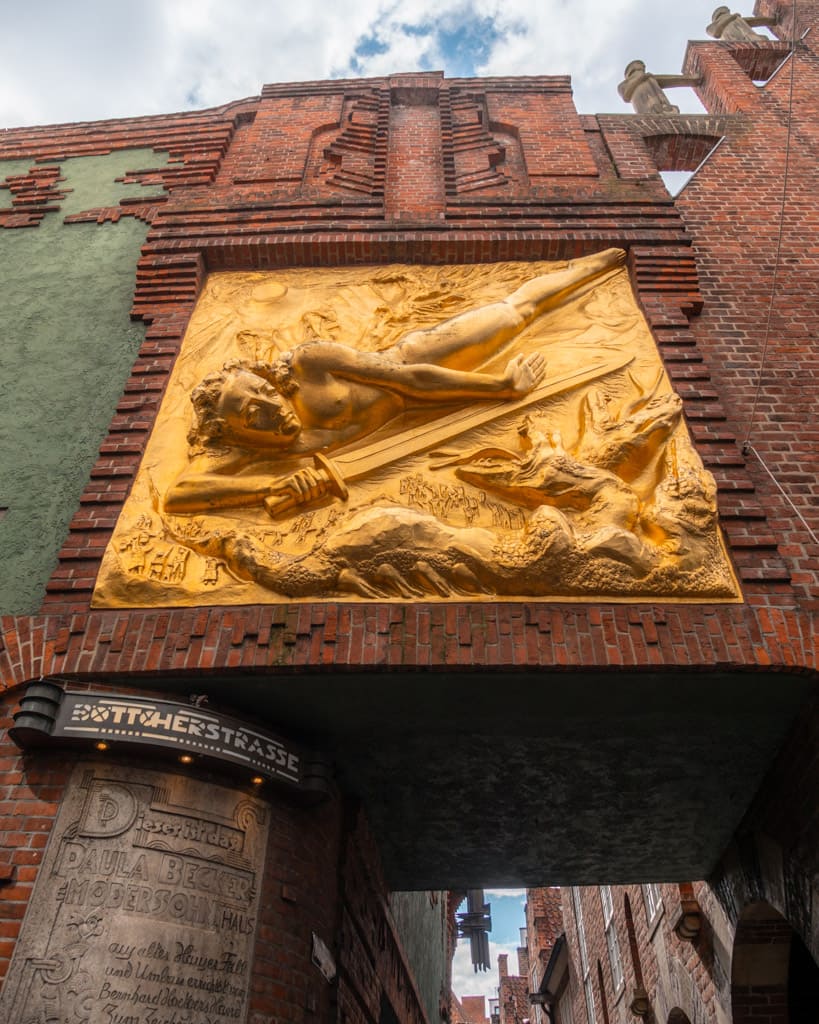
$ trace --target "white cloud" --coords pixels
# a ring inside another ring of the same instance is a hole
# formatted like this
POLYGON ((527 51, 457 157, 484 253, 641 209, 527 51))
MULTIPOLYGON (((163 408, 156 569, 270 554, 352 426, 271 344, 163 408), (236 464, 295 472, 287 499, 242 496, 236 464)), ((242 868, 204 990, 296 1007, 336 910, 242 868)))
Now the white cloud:
MULTIPOLYGON (((0 126, 160 113, 215 105, 258 94, 263 83, 320 79, 347 74, 376 75, 427 68, 460 74, 465 55, 452 52, 453 34, 461 27, 477 74, 572 74, 578 106, 583 111, 628 111, 615 91, 627 61, 640 56, 654 72, 677 73, 689 38, 704 38, 714 0, 695 0, 687 5, 656 4, 656 0, 545 0, 378 0, 303 0, 296 4, 242 0, 143 0, 138 9, 106 0, 86 0, 74 6, 46 0, 36 5, 22 6, 3 18, 4 58, 0 74, 0 126)), ((675 103, 684 97, 681 91, 673 92, 675 103)))
MULTIPOLYGON (((453 961, 453 991, 460 997, 466 995, 483 995, 488 999, 497 996, 498 980, 497 959, 500 954, 507 954, 509 958, 508 965, 511 974, 516 974, 518 969, 517 951, 518 941, 496 942, 490 937, 489 945, 491 969, 486 972, 475 972, 471 962, 469 940, 464 938, 458 940, 453 961)), ((484 900, 490 901, 494 933, 506 936, 511 932, 517 937, 517 929, 525 925, 524 913, 525 889, 500 889, 484 889, 484 900)), ((465 903, 458 909, 465 910, 465 903)))
POLYGON ((489 940, 491 970, 484 972, 475 972, 471 963, 469 941, 465 939, 459 939, 453 961, 452 989, 459 998, 472 995, 485 995, 488 1009, 488 1000, 497 996, 498 982, 497 956, 504 953, 509 955, 509 971, 514 975, 517 971, 517 946, 511 943, 499 944, 489 940))

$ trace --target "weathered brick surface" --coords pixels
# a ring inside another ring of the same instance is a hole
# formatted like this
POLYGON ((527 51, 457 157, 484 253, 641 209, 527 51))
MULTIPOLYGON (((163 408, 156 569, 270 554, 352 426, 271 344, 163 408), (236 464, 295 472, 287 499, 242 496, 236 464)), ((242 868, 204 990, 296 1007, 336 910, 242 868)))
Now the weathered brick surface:
MULTIPOLYGON (((816 342, 819 325, 819 260, 814 247, 804 241, 819 230, 819 217, 815 200, 819 184, 816 159, 819 65, 812 33, 797 43, 794 56, 763 89, 753 84, 729 45, 690 44, 685 70, 704 76, 700 94, 708 107, 742 112, 743 127, 716 149, 679 197, 677 204, 693 237, 704 307, 691 326, 699 349, 712 367, 721 368, 719 392, 727 428, 749 445, 744 492, 763 505, 796 594, 814 614, 819 593, 819 516, 819 430, 816 414, 819 355, 816 342)), ((760 548, 747 547, 735 556, 745 579, 762 567, 773 567, 760 548)), ((816 5, 800 4, 799 34, 816 18, 816 5)), ((756 514, 744 499, 736 510, 745 527, 756 514)))

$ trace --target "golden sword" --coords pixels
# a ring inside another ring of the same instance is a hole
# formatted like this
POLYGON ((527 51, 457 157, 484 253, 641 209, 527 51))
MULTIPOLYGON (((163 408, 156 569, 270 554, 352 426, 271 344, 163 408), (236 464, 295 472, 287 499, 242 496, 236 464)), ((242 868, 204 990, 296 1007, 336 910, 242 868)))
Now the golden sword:
MULTIPOLYGON (((345 501, 349 495, 347 485, 404 458, 422 453, 448 441, 469 430, 522 410, 544 400, 622 369, 634 360, 632 355, 621 355, 543 383, 521 398, 511 402, 496 402, 468 410, 460 409, 410 431, 401 432, 393 437, 374 442, 333 458, 321 453, 313 455, 317 479, 308 497, 298 494, 296 486, 289 493, 269 495, 263 502, 268 513, 276 519, 286 515, 298 506, 310 505, 331 494, 345 501)), ((282 483, 282 487, 299 475, 295 473, 282 483)))

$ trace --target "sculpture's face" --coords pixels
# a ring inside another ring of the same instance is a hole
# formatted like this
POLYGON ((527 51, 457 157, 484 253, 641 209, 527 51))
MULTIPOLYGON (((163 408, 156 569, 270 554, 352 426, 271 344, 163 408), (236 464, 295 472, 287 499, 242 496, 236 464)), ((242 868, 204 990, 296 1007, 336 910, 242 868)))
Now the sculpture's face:
POLYGON ((227 378, 219 400, 218 413, 224 422, 223 438, 254 448, 280 448, 289 446, 301 431, 301 423, 291 403, 276 390, 269 382, 249 371, 240 369, 232 372, 227 378))

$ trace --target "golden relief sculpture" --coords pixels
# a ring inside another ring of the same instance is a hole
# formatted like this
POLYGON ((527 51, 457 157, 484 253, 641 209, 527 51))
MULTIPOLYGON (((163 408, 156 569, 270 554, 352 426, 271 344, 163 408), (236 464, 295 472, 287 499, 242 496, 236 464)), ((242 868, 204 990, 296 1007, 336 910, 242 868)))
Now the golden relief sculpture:
POLYGON ((620 249, 561 264, 527 263, 443 267, 405 266, 212 274, 197 304, 137 477, 104 558, 93 602, 96 607, 263 603, 323 599, 407 599, 738 600, 738 590, 718 531, 715 482, 699 461, 683 424, 681 400, 670 389, 651 336, 632 295, 620 249))

